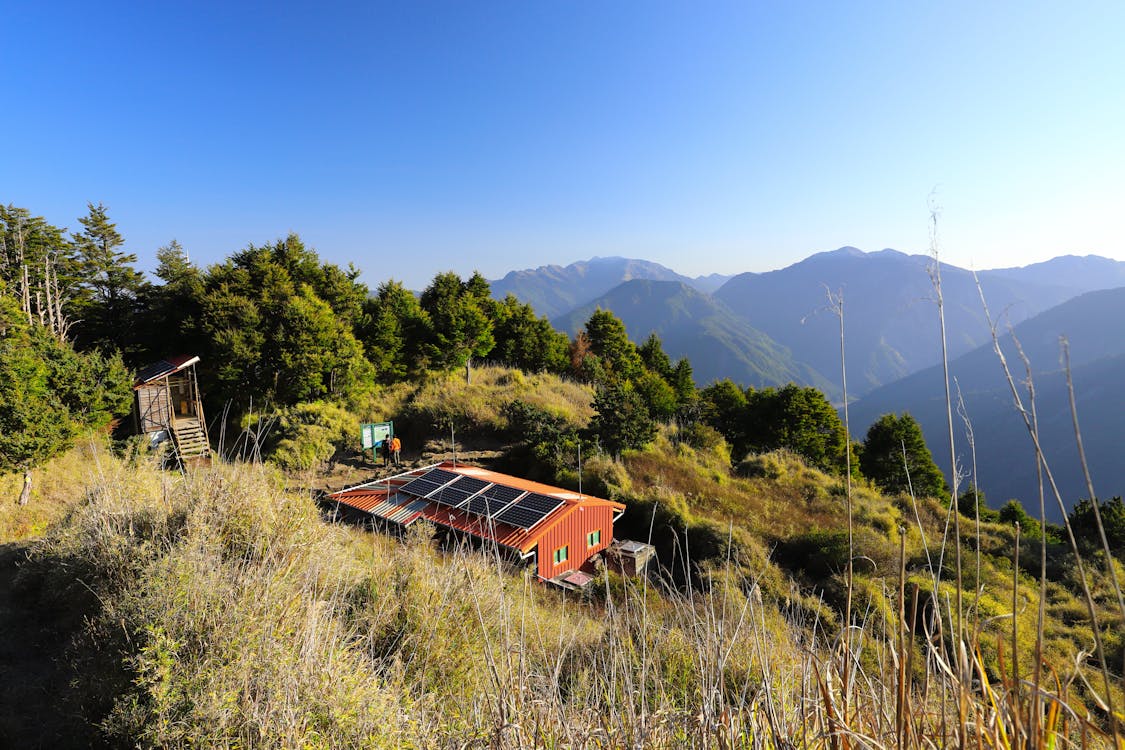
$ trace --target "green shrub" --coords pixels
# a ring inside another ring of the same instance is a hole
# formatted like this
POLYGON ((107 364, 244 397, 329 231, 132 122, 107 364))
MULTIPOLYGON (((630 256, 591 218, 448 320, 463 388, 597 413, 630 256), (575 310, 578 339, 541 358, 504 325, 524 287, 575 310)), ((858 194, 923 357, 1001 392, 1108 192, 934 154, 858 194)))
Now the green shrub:
POLYGON ((318 468, 334 456, 341 448, 358 443, 359 437, 359 419, 338 405, 330 402, 308 402, 278 412, 266 456, 283 468, 293 470, 308 470, 318 468))

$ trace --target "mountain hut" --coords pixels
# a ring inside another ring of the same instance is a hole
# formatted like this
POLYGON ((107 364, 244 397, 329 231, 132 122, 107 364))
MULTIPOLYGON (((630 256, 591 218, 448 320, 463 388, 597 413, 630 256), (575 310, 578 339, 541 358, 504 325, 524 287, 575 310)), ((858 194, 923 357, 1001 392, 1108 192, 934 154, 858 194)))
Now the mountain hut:
POLYGON ((139 371, 134 384, 134 422, 137 433, 147 435, 154 446, 169 441, 177 459, 182 464, 210 461, 211 454, 195 368, 200 357, 181 355, 150 364, 139 371))

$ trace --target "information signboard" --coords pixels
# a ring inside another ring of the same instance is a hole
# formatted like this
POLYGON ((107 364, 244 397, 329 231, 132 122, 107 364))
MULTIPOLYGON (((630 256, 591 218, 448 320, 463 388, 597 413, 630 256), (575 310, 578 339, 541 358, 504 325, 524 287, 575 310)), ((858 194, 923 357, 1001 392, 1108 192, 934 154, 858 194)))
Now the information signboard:
POLYGON ((371 450, 373 462, 376 458, 375 451, 394 436, 393 421, 378 423, 365 423, 361 424, 361 449, 364 451, 371 450))

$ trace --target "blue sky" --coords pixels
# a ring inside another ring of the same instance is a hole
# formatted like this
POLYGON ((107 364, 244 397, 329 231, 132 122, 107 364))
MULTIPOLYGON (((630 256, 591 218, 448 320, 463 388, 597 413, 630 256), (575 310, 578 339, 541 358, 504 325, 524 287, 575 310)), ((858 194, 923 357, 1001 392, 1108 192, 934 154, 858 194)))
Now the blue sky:
POLYGON ((419 289, 438 271, 481 272, 493 279, 510 270, 608 255, 648 258, 690 275, 770 270, 838 246, 925 252, 931 193, 941 207, 940 237, 944 260, 976 269, 1022 264, 1070 252, 1125 258, 1125 54, 1125 3, 938 3, 521 2, 289 3, 8 3, 0 33, 5 113, 0 119, 0 198, 73 229, 87 201, 103 202, 147 270, 158 247, 177 238, 199 264, 219 261, 240 248, 297 232, 327 260, 358 265, 371 286, 391 276, 419 289))

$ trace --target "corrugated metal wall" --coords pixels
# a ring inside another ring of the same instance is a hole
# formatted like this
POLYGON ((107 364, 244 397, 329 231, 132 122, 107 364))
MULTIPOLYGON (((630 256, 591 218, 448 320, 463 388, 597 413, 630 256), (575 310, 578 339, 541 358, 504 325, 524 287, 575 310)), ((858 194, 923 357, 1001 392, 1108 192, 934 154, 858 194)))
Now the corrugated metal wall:
POLYGON ((612 540, 613 528, 612 520, 613 512, 612 508, 595 506, 573 511, 550 528, 539 541, 537 552, 538 564, 538 574, 544 578, 553 578, 568 571, 577 569, 591 556, 605 549, 612 540), (555 551, 565 545, 569 546, 568 559, 557 566, 554 562, 555 551), (601 535, 600 542, 592 547, 587 547, 587 533, 600 529, 601 535))

